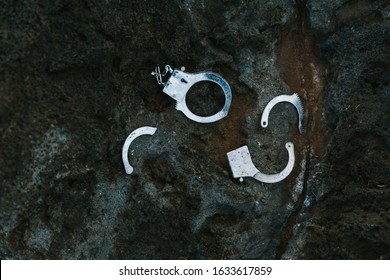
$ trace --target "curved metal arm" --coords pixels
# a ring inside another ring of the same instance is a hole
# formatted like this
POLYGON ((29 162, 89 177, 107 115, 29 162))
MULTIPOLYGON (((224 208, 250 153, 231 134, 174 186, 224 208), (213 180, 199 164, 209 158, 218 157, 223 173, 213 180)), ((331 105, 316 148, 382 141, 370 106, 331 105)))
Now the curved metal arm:
POLYGON ((259 171, 254 165, 251 158, 248 147, 246 145, 234 150, 227 153, 229 164, 232 170, 234 178, 240 178, 241 183, 243 181, 243 177, 252 177, 257 180, 266 183, 275 183, 281 181, 287 177, 291 172, 294 166, 295 160, 294 147, 293 143, 289 142, 285 145, 289 155, 289 159, 287 164, 285 168, 279 173, 275 174, 265 174, 259 171))
POLYGON ((298 113, 299 122, 298 124, 299 132, 302 134, 304 131, 304 110, 301 102, 299 97, 297 93, 295 93, 291 95, 281 95, 274 98, 267 104, 263 112, 261 119, 261 126, 265 128, 266 127, 268 126, 268 120, 270 112, 275 105, 281 102, 287 102, 292 104, 296 109, 298 113))
POLYGON ((286 166, 280 173, 268 175, 263 173, 259 171, 252 177, 256 179, 256 180, 267 183, 275 183, 283 180, 290 174, 293 169, 295 161, 294 146, 291 142, 287 142, 285 146, 287 150, 289 155, 289 159, 287 164, 286 166))
POLYGON ((132 174, 134 169, 130 164, 128 158, 128 150, 132 142, 138 137, 142 135, 153 135, 157 129, 158 128, 148 126, 144 126, 137 129, 132 132, 126 139, 122 149, 122 158, 126 173, 128 174, 132 174))

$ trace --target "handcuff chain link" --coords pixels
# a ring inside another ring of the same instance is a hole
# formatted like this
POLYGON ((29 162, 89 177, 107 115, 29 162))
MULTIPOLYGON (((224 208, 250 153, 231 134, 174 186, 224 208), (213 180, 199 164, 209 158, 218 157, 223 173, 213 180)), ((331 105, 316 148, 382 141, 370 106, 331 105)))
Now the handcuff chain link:
POLYGON ((158 84, 161 85, 165 85, 165 82, 163 82, 162 78, 168 74, 168 73, 172 73, 173 71, 172 67, 170 65, 166 65, 163 73, 162 74, 159 66, 158 64, 155 68, 155 70, 150 74, 153 75, 156 79, 158 84))

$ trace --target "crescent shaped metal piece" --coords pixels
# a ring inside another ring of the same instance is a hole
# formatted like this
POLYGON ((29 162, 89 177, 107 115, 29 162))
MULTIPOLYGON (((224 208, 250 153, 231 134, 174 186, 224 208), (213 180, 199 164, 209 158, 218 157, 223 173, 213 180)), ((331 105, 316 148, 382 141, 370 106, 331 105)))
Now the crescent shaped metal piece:
POLYGON ((127 174, 132 174, 134 169, 130 164, 128 158, 128 151, 131 144, 135 139, 142 135, 152 135, 156 132, 157 128, 148 126, 144 126, 137 129, 130 133, 125 142, 122 149, 122 158, 125 170, 127 174))
POLYGON ((178 70, 174 70, 171 77, 169 79, 165 84, 163 91, 165 93, 177 101, 176 105, 176 109, 183 112, 188 118, 194 121, 201 123, 210 123, 215 122, 227 116, 232 100, 232 95, 230 87, 226 80, 219 75, 215 73, 211 72, 203 72, 192 74, 188 73, 178 70), (194 84, 202 81, 206 81, 213 82, 220 86, 224 92, 225 98, 225 103, 223 107, 220 111, 213 115, 209 116, 199 116, 190 111, 186 103, 186 95, 190 89, 194 84))
POLYGON ((294 146, 292 142, 287 142, 285 146, 287 150, 289 155, 289 159, 287 164, 285 168, 279 173, 275 174, 265 174, 259 171, 254 165, 250 155, 248 147, 246 145, 234 150, 227 153, 229 164, 231 168, 234 178, 240 178, 241 183, 243 181, 243 177, 251 177, 261 182, 268 183, 275 183, 284 180, 291 172, 294 166, 295 162, 294 146))
POLYGON ((287 102, 292 104, 296 109, 298 113, 298 126, 300 134, 304 133, 304 110, 300 99, 298 94, 296 93, 295 93, 291 95, 280 95, 272 99, 266 106, 263 112, 261 119, 261 126, 264 128, 268 126, 268 120, 270 112, 275 105, 281 102, 287 102))

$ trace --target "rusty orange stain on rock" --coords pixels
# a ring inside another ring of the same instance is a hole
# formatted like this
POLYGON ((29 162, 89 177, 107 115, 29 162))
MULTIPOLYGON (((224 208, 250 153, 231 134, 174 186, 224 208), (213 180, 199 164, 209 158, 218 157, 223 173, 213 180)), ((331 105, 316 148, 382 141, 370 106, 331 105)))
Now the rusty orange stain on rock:
POLYGON ((279 58, 278 62, 285 81, 289 86, 292 92, 297 92, 301 97, 306 114, 305 129, 305 133, 301 136, 297 135, 295 142, 296 150, 300 151, 306 148, 310 148, 316 156, 321 157, 325 154, 326 150, 327 136, 326 130, 324 125, 323 108, 325 89, 325 67, 315 53, 315 42, 312 36, 304 32, 292 30, 286 33, 281 40, 279 58))

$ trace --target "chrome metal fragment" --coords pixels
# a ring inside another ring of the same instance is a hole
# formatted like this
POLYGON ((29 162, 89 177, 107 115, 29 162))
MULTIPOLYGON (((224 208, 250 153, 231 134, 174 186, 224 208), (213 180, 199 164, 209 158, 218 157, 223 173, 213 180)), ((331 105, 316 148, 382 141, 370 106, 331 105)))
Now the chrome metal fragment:
POLYGON ((268 183, 275 183, 281 181, 287 177, 291 172, 294 166, 295 161, 294 146, 292 142, 287 142, 285 146, 287 150, 289 155, 289 159, 287 164, 285 168, 279 173, 275 174, 265 174, 259 171, 254 165, 250 155, 248 147, 246 145, 234 150, 227 153, 228 160, 233 174, 233 178, 240 178, 241 183, 243 181, 243 177, 251 177, 261 182, 268 183))
POLYGON ((137 129, 132 132, 126 139, 122 149, 122 158, 126 173, 128 174, 132 174, 134 169, 130 164, 128 158, 128 151, 131 144, 136 138, 142 135, 153 135, 157 129, 158 128, 148 126, 144 126, 137 129))
POLYGON ((165 93, 172 98, 177 101, 176 105, 176 109, 182 112, 191 120, 201 123, 210 123, 215 122, 227 116, 232 99, 232 95, 230 87, 226 80, 216 73, 210 72, 190 73, 184 72, 184 67, 180 70, 174 70, 167 64, 163 73, 162 74, 158 65, 151 74, 156 77, 157 83, 164 86, 163 91, 165 93), (222 109, 216 114, 209 116, 199 116, 190 111, 186 103, 186 96, 191 87, 196 83, 204 81, 214 82, 222 88, 225 96, 225 103, 222 109), (172 74, 165 83, 162 78, 168 74, 172 74))
POLYGON ((263 112, 261 119, 261 126, 265 128, 266 127, 268 126, 268 120, 270 112, 275 105, 281 102, 287 102, 292 104, 296 109, 298 113, 298 124, 299 132, 302 134, 304 131, 304 110, 300 99, 297 93, 295 93, 291 95, 281 95, 274 98, 267 104, 263 112))

